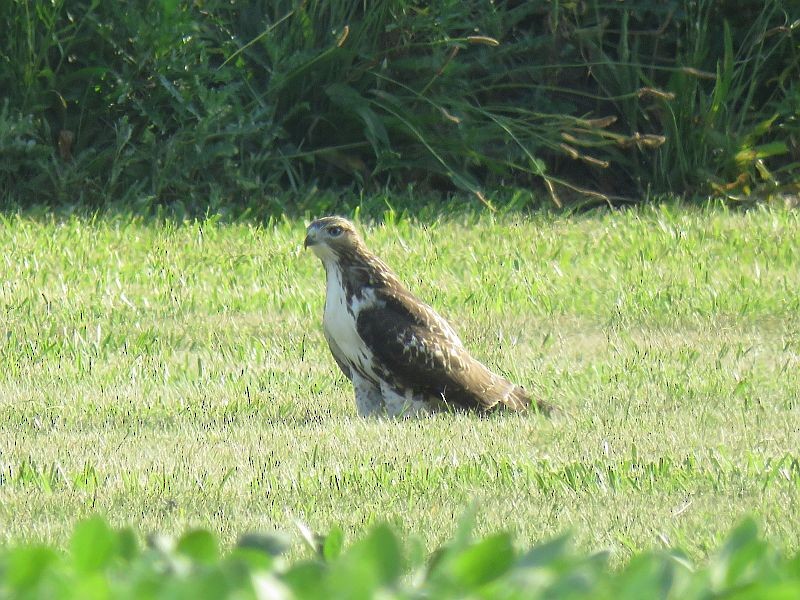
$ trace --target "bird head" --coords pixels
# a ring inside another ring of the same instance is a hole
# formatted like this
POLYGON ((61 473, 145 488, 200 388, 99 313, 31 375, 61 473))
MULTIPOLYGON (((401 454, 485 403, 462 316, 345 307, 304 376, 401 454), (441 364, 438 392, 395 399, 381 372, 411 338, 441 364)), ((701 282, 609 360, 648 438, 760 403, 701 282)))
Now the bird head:
POLYGON ((330 216, 315 220, 308 226, 304 243, 305 248, 310 248, 323 262, 334 261, 341 255, 352 251, 362 245, 362 243, 353 223, 343 218, 335 216, 330 216))

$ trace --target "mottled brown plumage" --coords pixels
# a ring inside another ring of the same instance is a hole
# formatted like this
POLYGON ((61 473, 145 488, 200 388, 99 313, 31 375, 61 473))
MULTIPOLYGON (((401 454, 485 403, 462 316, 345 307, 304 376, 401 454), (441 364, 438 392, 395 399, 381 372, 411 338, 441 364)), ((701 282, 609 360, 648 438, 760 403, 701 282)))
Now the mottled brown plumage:
MULTIPOLYGON (((358 410, 361 415, 384 413, 395 415, 413 412, 458 408, 485 411, 500 407, 523 412, 531 407, 531 398, 523 388, 494 373, 469 354, 450 325, 429 306, 417 299, 379 258, 368 250, 351 222, 339 217, 326 217, 309 224, 305 243, 322 261, 326 271, 327 282, 326 305, 323 321, 325 335, 337 364, 354 385, 358 410)), ((549 412, 549 407, 540 401, 533 405, 541 411, 549 412)))

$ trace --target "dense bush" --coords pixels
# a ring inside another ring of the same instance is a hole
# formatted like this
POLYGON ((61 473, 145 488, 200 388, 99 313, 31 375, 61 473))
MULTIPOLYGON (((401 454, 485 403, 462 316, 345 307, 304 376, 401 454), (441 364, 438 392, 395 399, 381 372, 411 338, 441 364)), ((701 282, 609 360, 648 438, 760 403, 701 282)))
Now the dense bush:
POLYGON ((567 538, 557 539, 518 553, 509 535, 502 533, 473 541, 464 526, 455 540, 428 557, 414 556, 388 526, 377 526, 346 549, 340 529, 320 538, 301 527, 313 557, 290 563, 281 555, 286 548, 286 536, 246 535, 232 552, 222 556, 215 536, 201 529, 187 533, 177 541, 155 536, 147 548, 141 548, 131 530, 113 531, 102 519, 94 518, 77 525, 67 553, 44 546, 22 546, 0 551, 0 593, 3 597, 100 599, 107 598, 327 598, 580 598, 603 599, 680 598, 684 600, 715 598, 759 599, 770 598, 794 598, 800 596, 800 555, 789 560, 757 535, 756 526, 748 520, 734 530, 720 550, 702 567, 693 566, 683 553, 675 550, 639 554, 619 571, 608 570, 606 554, 580 555, 571 550, 567 538))
MULTIPOLYGON (((6 34, 0 40, 0 89, 5 90, 0 113, 0 202, 165 204, 216 209, 229 204, 258 205, 280 190, 422 186, 434 190, 460 189, 479 194, 483 188, 538 188, 555 200, 574 197, 570 189, 599 192, 598 198, 640 199, 647 192, 746 194, 758 187, 770 192, 797 180, 800 164, 800 7, 779 1, 645 0, 623 3, 592 0, 585 2, 441 0, 434 1, 278 0, 242 3, 177 0, 144 0, 124 6, 93 0, 10 0, 0 4, 6 34)), ((284 203, 265 207, 270 213, 292 208, 284 203)))

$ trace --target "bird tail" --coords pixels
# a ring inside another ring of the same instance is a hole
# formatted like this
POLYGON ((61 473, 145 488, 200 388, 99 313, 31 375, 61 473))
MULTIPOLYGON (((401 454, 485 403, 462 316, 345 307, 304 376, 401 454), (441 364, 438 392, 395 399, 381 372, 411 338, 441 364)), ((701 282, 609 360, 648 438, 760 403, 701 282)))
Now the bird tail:
POLYGON ((557 411, 554 406, 542 400, 532 398, 524 388, 509 381, 504 377, 493 372, 480 362, 473 358, 468 368, 462 371, 470 376, 469 383, 465 382, 464 388, 478 391, 473 393, 479 405, 486 411, 491 411, 497 409, 518 412, 535 411, 548 416, 557 411))
POLYGON ((554 406, 540 399, 531 397, 525 389, 518 385, 510 384, 513 387, 505 397, 499 404, 503 407, 517 412, 521 412, 531 410, 550 416, 554 410, 554 406))

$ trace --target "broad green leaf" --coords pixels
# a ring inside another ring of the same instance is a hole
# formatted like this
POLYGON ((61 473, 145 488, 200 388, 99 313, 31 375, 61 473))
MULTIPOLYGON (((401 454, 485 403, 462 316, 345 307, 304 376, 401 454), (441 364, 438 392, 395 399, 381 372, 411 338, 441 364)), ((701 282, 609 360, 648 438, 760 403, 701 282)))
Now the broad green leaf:
POLYGON ((402 573, 403 562, 397 538, 386 525, 378 525, 369 532, 366 537, 356 542, 334 562, 330 564, 330 574, 327 579, 326 595, 344 598, 373 598, 380 589, 393 586, 402 573))
POLYGON ((328 572, 325 565, 319 561, 303 561, 292 566, 285 574, 282 579, 290 588, 297 598, 324 598, 324 592, 323 587, 325 583, 325 577, 328 572))
POLYGON ((793 558, 789 560, 786 566, 786 572, 795 579, 800 580, 800 553, 797 553, 793 558))
POLYGON ((712 586, 722 589, 734 583, 742 581, 745 577, 751 574, 751 569, 766 550, 765 543, 759 539, 757 526, 752 519, 746 519, 733 530, 720 550, 709 566, 712 586))
POLYGON ((52 549, 42 546, 34 546, 30 547, 21 547, 11 551, 6 560, 6 568, 2 576, 13 589, 22 590, 35 586, 50 565, 57 562, 58 556, 52 549))
POLYGON ((332 561, 339 557, 342 551, 344 540, 344 534, 340 526, 334 526, 325 537, 323 544, 323 557, 328 561, 332 561))
POLYGON ((774 582, 763 580, 757 583, 725 594, 725 600, 797 600, 800 596, 800 581, 774 582))
POLYGON ((231 551, 227 558, 231 561, 235 563, 237 562, 243 564, 252 571, 261 571, 263 572, 272 570, 275 561, 274 556, 252 547, 244 547, 238 546, 231 551))
POLYGON ((654 598, 668 597, 673 585, 675 574, 675 562, 662 555, 656 554, 643 554, 633 558, 616 579, 614 595, 615 600, 638 600, 643 597, 654 598))
POLYGON ((400 576, 403 566, 402 556, 397 538, 387 525, 378 525, 372 529, 366 537, 352 546, 343 558, 352 562, 361 562, 365 564, 370 564, 381 583, 390 583, 400 576))
POLYGON ((117 535, 109 526, 102 517, 96 516, 80 522, 75 529, 70 544, 70 548, 76 570, 80 573, 92 572, 106 567, 116 554, 119 542, 117 535))
POLYGON ((121 557, 129 561, 135 559, 139 552, 139 545, 134 531, 129 527, 125 527, 117 532, 118 547, 118 551, 121 557))
POLYGON ((493 580, 507 572, 514 561, 514 551, 510 536, 504 533, 485 538, 479 542, 449 558, 449 571, 457 582, 469 589, 480 586, 493 580))
POLYGON ((517 564, 523 568, 536 567, 546 567, 566 557, 570 548, 570 535, 564 535, 535 546, 524 554, 519 560, 517 564))
POLYGON ((745 165, 759 159, 767 158, 773 156, 786 154, 789 150, 785 142, 780 141, 776 141, 749 148, 745 148, 739 151, 735 156, 735 160, 741 165, 745 165))
POLYGON ((782 141, 777 141, 759 145, 754 148, 756 158, 761 159, 779 155, 788 154, 789 149, 786 143, 782 141))
POLYGON ((219 555, 218 543, 216 537, 206 530, 193 530, 183 535, 178 542, 176 549, 178 553, 182 554, 198 562, 210 563, 218 559, 219 555))
POLYGON ((115 596, 112 592, 111 582, 105 573, 99 572, 89 573, 77 578, 71 590, 73 598, 84 600, 111 600, 115 596))

